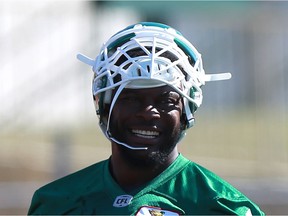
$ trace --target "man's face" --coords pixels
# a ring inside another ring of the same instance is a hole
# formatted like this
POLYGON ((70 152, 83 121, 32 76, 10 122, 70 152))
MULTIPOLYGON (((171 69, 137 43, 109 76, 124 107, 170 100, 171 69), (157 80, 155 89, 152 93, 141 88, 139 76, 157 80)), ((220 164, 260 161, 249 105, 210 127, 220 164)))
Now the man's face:
POLYGON ((122 156, 134 164, 143 166, 164 163, 174 149, 181 135, 181 115, 183 107, 181 96, 169 86, 164 86, 162 87, 144 89, 124 89, 119 96, 112 112, 110 127, 111 133, 114 138, 133 147, 147 147, 147 150, 131 150, 123 146, 119 146, 122 156))

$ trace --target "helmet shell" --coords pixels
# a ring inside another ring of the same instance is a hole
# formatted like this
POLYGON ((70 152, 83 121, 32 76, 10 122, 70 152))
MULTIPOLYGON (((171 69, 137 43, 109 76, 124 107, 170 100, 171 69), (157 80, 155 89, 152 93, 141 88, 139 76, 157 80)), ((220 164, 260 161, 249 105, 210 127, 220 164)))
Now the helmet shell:
POLYGON ((208 81, 213 81, 231 79, 231 73, 213 74, 205 74, 203 67, 201 55, 191 43, 178 31, 164 24, 153 22, 141 22, 136 24, 131 25, 115 34, 102 46, 99 55, 93 60, 81 54, 76 55, 79 60, 91 66, 94 73, 92 85, 93 96, 97 114, 99 118, 99 125, 108 138, 110 117, 115 103, 119 95, 124 88, 130 88, 134 89, 141 88, 151 88, 165 85, 169 85, 182 96, 184 107, 182 113, 185 118, 183 135, 186 129, 194 125, 194 113, 202 103, 203 97, 201 87, 208 81))
POLYGON ((202 92, 200 87, 205 84, 205 73, 202 64, 201 56, 194 46, 177 31, 169 26, 163 24, 151 22, 142 22, 130 26, 115 34, 103 45, 99 54, 92 65, 94 73, 92 88, 97 113, 100 118, 100 123, 106 125, 107 119, 105 107, 111 105, 112 97, 112 90, 122 85, 126 88, 151 88, 164 85, 168 85, 175 89, 184 99, 186 105, 184 111, 186 118, 186 128, 190 127, 193 120, 193 114, 202 102, 202 92))

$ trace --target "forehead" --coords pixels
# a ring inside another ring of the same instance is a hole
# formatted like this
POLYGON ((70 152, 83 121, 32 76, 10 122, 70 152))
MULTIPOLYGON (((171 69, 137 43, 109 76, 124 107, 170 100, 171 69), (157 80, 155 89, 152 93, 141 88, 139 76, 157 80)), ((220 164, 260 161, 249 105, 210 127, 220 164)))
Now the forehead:
POLYGON ((151 88, 147 88, 135 89, 127 88, 123 89, 123 90, 120 95, 123 94, 131 94, 147 96, 151 97, 156 96, 163 96, 167 95, 171 96, 175 96, 179 97, 180 95, 171 87, 167 85, 158 87, 151 88))

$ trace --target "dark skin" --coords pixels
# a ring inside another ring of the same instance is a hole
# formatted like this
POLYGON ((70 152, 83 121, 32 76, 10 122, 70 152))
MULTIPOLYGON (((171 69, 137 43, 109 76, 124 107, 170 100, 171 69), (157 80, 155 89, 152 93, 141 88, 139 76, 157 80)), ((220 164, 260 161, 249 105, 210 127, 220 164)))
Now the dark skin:
POLYGON ((124 89, 120 95, 113 109, 110 125, 112 136, 118 140, 127 144, 133 147, 147 147, 147 150, 132 150, 116 143, 112 142, 112 154, 110 162, 110 170, 112 175, 121 188, 127 192, 141 190, 142 187, 161 173, 176 159, 179 154, 177 147, 177 143, 182 131, 182 124, 181 115, 183 107, 181 96, 172 88, 168 86, 144 89, 124 89))

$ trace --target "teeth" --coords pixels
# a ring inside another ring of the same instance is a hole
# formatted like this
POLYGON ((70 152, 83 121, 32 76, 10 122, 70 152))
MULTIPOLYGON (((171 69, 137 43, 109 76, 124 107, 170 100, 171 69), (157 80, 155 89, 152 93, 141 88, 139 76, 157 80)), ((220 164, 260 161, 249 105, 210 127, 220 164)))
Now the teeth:
POLYGON ((137 130, 132 130, 133 133, 138 136, 148 138, 154 138, 159 135, 159 132, 155 131, 151 131, 137 130))

